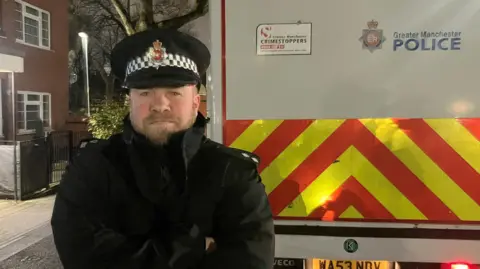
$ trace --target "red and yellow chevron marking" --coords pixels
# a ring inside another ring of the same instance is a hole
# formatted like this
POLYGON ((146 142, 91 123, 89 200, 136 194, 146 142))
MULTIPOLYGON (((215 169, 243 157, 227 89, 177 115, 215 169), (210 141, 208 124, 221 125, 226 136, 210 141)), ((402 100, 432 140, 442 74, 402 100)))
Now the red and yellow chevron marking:
POLYGON ((346 120, 278 120, 226 121, 224 132, 225 144, 253 152, 259 155, 263 161, 259 167, 274 213, 278 217, 329 220, 349 219, 415 221, 452 222, 480 222, 480 151, 480 119, 350 119, 346 120))

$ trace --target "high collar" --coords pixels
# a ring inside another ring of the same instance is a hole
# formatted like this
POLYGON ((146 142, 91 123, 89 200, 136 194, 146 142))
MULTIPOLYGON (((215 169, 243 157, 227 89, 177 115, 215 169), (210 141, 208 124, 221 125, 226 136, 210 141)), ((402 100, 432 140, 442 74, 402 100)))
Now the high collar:
POLYGON ((127 145, 135 146, 139 151, 146 151, 150 153, 159 152, 179 152, 180 150, 186 166, 189 161, 197 152, 203 140, 207 122, 207 120, 199 111, 192 127, 188 129, 173 135, 166 146, 157 146, 152 143, 143 135, 135 131, 132 126, 129 115, 124 118, 123 139, 127 145))

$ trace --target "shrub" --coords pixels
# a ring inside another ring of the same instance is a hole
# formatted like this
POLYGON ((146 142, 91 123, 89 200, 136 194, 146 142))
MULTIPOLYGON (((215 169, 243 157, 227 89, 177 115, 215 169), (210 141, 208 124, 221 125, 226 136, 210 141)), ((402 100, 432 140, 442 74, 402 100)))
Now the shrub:
POLYGON ((112 135, 121 132, 123 129, 123 120, 128 113, 129 109, 128 103, 124 98, 117 100, 105 100, 96 104, 92 105, 91 110, 91 115, 88 122, 88 130, 92 133, 95 138, 103 139, 107 139, 112 135))

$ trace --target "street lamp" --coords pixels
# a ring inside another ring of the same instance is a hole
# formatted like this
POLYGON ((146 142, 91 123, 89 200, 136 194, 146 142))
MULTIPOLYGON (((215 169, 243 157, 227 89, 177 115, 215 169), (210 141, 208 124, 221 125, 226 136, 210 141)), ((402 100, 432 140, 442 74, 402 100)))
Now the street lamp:
POLYGON ((90 99, 89 78, 89 73, 88 52, 88 43, 89 37, 87 33, 83 32, 79 32, 78 34, 81 39, 82 45, 83 55, 84 53, 85 68, 84 83, 85 91, 87 98, 87 114, 89 118, 90 116, 90 99))

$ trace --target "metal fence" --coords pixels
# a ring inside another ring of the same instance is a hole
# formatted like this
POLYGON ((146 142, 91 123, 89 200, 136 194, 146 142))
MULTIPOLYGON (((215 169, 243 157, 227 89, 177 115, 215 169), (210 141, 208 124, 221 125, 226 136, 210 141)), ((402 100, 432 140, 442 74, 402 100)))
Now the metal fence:
POLYGON ((78 146, 81 140, 87 138, 91 138, 91 133, 84 132, 58 131, 58 132, 51 132, 47 138, 47 143, 50 149, 49 158, 50 161, 48 174, 50 175, 50 183, 54 184, 60 182, 62 176, 69 161, 75 154, 78 149, 78 146))
POLYGON ((89 132, 56 131, 50 133, 45 137, 24 141, 0 141, 0 197, 24 200, 34 196, 39 193, 50 189, 59 183, 62 177, 68 163, 78 148, 79 142, 83 139, 92 137, 89 132))

